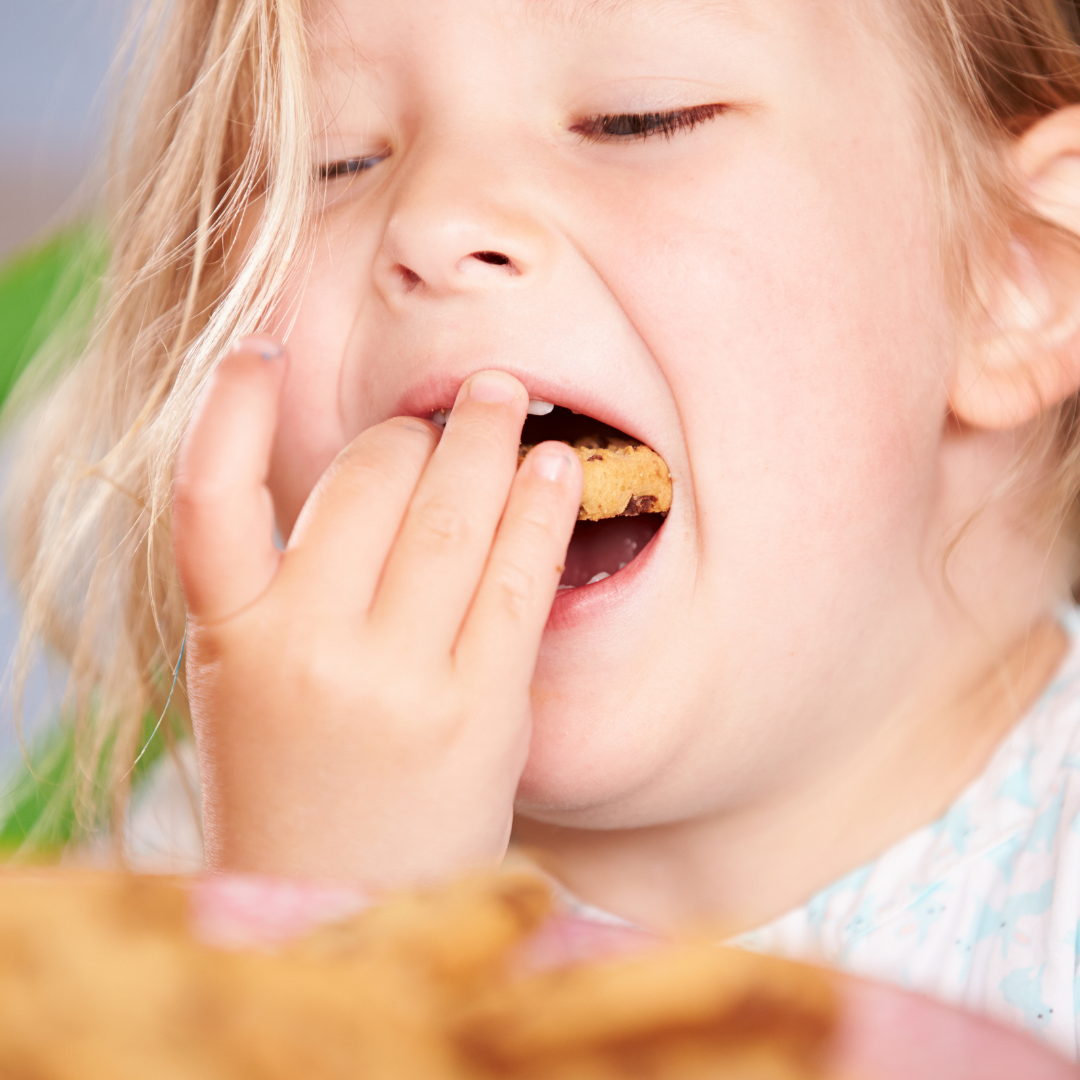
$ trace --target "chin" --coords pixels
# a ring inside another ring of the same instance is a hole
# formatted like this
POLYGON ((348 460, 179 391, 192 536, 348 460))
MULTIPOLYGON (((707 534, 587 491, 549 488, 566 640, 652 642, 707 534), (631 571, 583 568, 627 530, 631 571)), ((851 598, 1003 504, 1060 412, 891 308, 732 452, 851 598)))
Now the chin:
POLYGON ((546 693, 543 686, 552 684, 541 678, 533 689, 533 730, 528 759, 518 787, 516 807, 518 814, 538 821, 578 828, 621 828, 651 823, 659 807, 652 805, 665 776, 669 776, 678 738, 668 724, 658 723, 654 710, 639 704, 649 699, 634 686, 642 676, 642 664, 631 661, 626 672, 611 664, 605 665, 607 678, 597 680, 595 671, 582 671, 580 666, 554 683, 560 689, 546 693))
POLYGON ((617 519, 609 523, 579 522, 567 559, 567 576, 575 570, 584 583, 557 593, 543 638, 532 686, 532 733, 529 755, 518 789, 518 811, 527 817, 568 826, 607 828, 620 827, 626 818, 640 818, 653 790, 668 776, 687 734, 684 727, 694 708, 684 709, 674 700, 658 708, 657 671, 682 672, 672 683, 687 689, 694 678, 684 667, 694 608, 689 588, 680 588, 678 582, 693 582, 693 567, 684 557, 680 540, 688 534, 677 503, 668 517, 617 519), (605 526, 614 546, 635 535, 643 540, 631 560, 590 584, 577 555, 589 556, 596 525, 605 526))

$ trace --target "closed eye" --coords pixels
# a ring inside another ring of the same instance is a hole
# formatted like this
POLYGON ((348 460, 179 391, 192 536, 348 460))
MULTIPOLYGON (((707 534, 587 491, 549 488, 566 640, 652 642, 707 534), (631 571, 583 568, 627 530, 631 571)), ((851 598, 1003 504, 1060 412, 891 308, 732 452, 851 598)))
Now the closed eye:
POLYGON ((596 142, 623 140, 641 140, 658 135, 668 139, 680 132, 687 131, 720 115, 727 108, 719 103, 674 110, 637 114, 605 114, 589 117, 573 125, 570 129, 586 140, 596 142))
POLYGON ((322 181, 327 181, 343 177, 347 177, 370 170, 390 156, 388 150, 380 154, 362 157, 349 158, 321 165, 318 168, 318 178, 322 181))

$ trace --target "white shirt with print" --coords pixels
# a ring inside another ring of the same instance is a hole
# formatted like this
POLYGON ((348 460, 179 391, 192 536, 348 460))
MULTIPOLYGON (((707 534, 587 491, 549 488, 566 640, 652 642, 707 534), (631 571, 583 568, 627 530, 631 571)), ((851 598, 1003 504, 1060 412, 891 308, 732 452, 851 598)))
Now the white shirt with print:
POLYGON ((807 904, 734 941, 751 949, 831 964, 848 972, 892 982, 1026 1029, 1075 1059, 1080 1055, 1077 1033, 1080 987, 1077 964, 1080 939, 1080 611, 1071 607, 1059 615, 1072 641, 1068 655, 1041 697, 1002 742, 985 771, 968 787, 939 821, 908 836, 877 859, 818 893, 807 904))

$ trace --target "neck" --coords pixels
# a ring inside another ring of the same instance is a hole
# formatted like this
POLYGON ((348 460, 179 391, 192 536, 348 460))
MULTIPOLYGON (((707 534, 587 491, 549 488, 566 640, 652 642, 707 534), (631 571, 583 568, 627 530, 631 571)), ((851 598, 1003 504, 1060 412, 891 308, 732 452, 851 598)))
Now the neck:
POLYGON ((542 866, 581 898, 650 929, 667 930, 707 922, 729 934, 759 926, 805 901, 823 887, 874 858, 909 833, 936 820, 984 768, 1000 742, 1040 694, 1064 656, 1068 641, 1058 622, 1047 619, 1036 624, 1002 656, 994 658, 961 692, 942 704, 913 703, 876 726, 873 735, 822 771, 760 801, 695 820, 636 830, 579 830, 520 819, 514 835, 542 866))

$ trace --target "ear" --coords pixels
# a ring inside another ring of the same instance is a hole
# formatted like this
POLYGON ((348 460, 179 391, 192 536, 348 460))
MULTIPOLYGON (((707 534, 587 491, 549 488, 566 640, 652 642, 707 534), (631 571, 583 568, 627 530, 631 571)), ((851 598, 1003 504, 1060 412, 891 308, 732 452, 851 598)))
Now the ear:
POLYGON ((955 416, 966 425, 1003 431, 1022 425, 1080 390, 1080 106, 1070 106, 1040 120, 1012 145, 1011 154, 1021 185, 1021 195, 1033 217, 1043 218, 1076 235, 1077 241, 1024 221, 1015 222, 1007 250, 978 285, 984 305, 965 342, 950 385, 950 402, 955 416))

